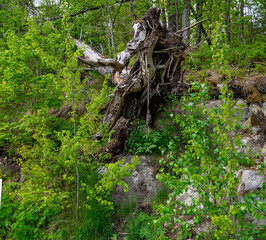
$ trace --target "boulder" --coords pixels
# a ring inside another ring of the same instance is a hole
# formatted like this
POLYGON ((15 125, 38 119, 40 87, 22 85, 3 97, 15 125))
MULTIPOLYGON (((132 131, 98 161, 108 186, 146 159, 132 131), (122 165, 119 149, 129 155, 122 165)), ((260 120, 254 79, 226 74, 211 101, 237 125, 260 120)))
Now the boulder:
POLYGON ((251 157, 255 157, 256 153, 258 153, 262 155, 262 156, 266 156, 266 142, 263 141, 259 132, 258 132, 254 135, 246 136, 242 138, 241 142, 245 145, 245 147, 241 149, 239 149, 239 151, 251 157))
POLYGON ((239 180, 238 195, 241 200, 245 194, 252 191, 256 191, 262 189, 262 187, 264 180, 264 176, 259 175, 257 171, 255 170, 242 170, 242 175, 240 172, 239 176, 239 180))
POLYGON ((187 206, 191 206, 192 202, 192 199, 195 198, 195 199, 199 197, 199 196, 198 192, 194 189, 190 188, 189 187, 187 192, 185 191, 175 199, 178 201, 184 201, 187 206))
POLYGON ((262 110, 264 114, 265 117, 266 115, 266 101, 263 103, 262 110))
MULTIPOLYGON (((139 156, 140 162, 136 167, 130 177, 124 179, 129 188, 129 192, 125 192, 123 188, 119 187, 115 188, 112 196, 114 201, 117 205, 122 206, 126 204, 134 202, 138 202, 142 206, 149 205, 156 196, 162 187, 162 183, 156 179, 156 174, 158 169, 153 165, 151 159, 146 156, 139 156)), ((125 158, 125 163, 129 163, 133 156, 129 155, 124 156, 125 158)))
POLYGON ((206 108, 210 109, 211 108, 219 107, 223 102, 222 100, 211 100, 206 103, 206 108))
POLYGON ((242 116, 241 117, 240 123, 241 122, 245 122, 249 117, 250 111, 248 106, 247 105, 245 100, 244 99, 240 99, 238 100, 237 100, 236 104, 237 105, 232 108, 236 109, 236 114, 235 112, 236 117, 242 116), (241 114, 241 109, 239 108, 242 108, 242 112, 241 114))

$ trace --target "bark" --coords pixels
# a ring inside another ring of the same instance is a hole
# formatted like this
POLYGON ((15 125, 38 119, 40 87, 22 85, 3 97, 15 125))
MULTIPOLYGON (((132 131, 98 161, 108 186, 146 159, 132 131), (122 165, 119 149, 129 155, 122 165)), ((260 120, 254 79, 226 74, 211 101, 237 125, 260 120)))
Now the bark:
POLYGON ((133 0, 130 0, 130 9, 131 15, 133 19, 134 22, 136 20, 136 16, 134 11, 133 0))
MULTIPOLYGON (((201 0, 197 2, 196 6, 197 18, 197 22, 200 18, 201 20, 202 14, 202 10, 203 0, 201 0)), ((197 46, 201 41, 201 37, 202 27, 202 23, 198 25, 197 28, 196 44, 197 46)))
POLYGON ((167 25, 166 16, 165 8, 163 8, 162 11, 162 21, 163 27, 165 27, 166 29, 167 25))
MULTIPOLYGON (((190 13, 190 0, 184 0, 184 4, 183 19, 183 29, 189 26, 190 24, 190 17, 189 19, 190 13)), ((183 33, 184 40, 185 42, 189 42, 190 36, 190 31, 189 29, 183 33)))
POLYGON ((245 44, 244 33, 244 0, 241 0, 240 3, 240 14, 241 18, 240 31, 242 43, 245 44))
POLYGON ((113 25, 113 21, 111 13, 110 7, 111 6, 107 5, 107 9, 109 18, 109 23, 110 33, 112 45, 113 55, 114 60, 116 57, 116 47, 114 38, 113 25))
POLYGON ((175 31, 173 32, 177 31, 177 25, 176 18, 177 18, 175 5, 175 1, 173 0, 168 0, 167 4, 168 12, 168 29, 171 31, 175 31))
MULTIPOLYGON (((210 47, 212 45, 211 40, 206 31, 203 25, 201 25, 201 30, 204 35, 209 46, 210 47)), ((200 21, 199 20, 196 13, 195 12, 192 6, 189 7, 191 7, 191 11, 194 16, 196 20, 196 21, 200 21)))
POLYGON ((252 16, 250 20, 251 30, 251 37, 253 38, 250 40, 254 42, 255 40, 254 27, 254 23, 253 25, 254 21, 252 7, 252 6, 250 3, 248 7, 249 13, 249 15, 252 16))
POLYGON ((226 37, 227 43, 230 43, 231 41, 231 24, 230 13, 230 9, 231 1, 229 0, 225 0, 226 12, 225 20, 226 28, 226 37))
POLYGON ((179 0, 175 0, 175 4, 176 18, 176 30, 179 30, 180 29, 179 22, 179 12, 178 8, 179 0))
POLYGON ((186 45, 180 41, 183 38, 174 32, 168 30, 160 24, 159 20, 161 11, 159 8, 154 7, 147 12, 144 17, 133 22, 134 36, 132 40, 127 45, 126 49, 117 55, 117 60, 108 58, 98 53, 92 48, 78 40, 75 40, 77 47, 84 49, 83 56, 78 58, 82 61, 98 68, 104 69, 108 66, 117 85, 114 91, 112 99, 104 117, 103 122, 108 125, 110 131, 123 119, 123 123, 129 119, 142 116, 146 118, 147 128, 152 125, 153 114, 156 114, 158 105, 170 94, 174 94, 182 92, 185 89, 182 81, 183 76, 182 65, 185 55, 186 45), (130 60, 135 54, 138 54, 135 62, 130 70, 127 67, 130 60))
POLYGON ((75 39, 72 39, 75 41, 76 45, 78 48, 83 50, 83 56, 78 58, 80 61, 86 64, 91 65, 98 67, 104 67, 108 66, 112 67, 118 71, 120 71, 121 72, 124 67, 123 64, 122 64, 118 62, 114 59, 109 58, 104 55, 99 53, 91 47, 88 45, 79 40, 75 39))

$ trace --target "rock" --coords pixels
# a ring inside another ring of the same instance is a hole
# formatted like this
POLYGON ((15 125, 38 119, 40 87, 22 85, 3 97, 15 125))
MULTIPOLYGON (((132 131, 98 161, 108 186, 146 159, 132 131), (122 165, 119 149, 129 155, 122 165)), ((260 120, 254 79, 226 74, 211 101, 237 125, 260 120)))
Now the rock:
POLYGON ((252 127, 251 129, 254 134, 258 134, 257 133, 259 129, 258 127, 252 127))
POLYGON ((261 155, 264 156, 264 160, 266 157, 266 143, 264 143, 264 145, 261 150, 261 155))
MULTIPOLYGON (((162 187, 162 183, 158 180, 156 178, 157 169, 152 164, 149 158, 144 156, 139 156, 140 162, 136 167, 133 172, 131 176, 123 180, 128 184, 129 190, 128 192, 124 192, 123 188, 119 187, 116 187, 113 193, 113 198, 114 202, 120 206, 122 206, 126 203, 133 202, 137 202, 143 206, 150 204, 162 187)), ((133 156, 129 155, 125 156, 125 163, 129 163, 133 156)))
POLYGON ((217 89, 220 91, 223 85, 224 84, 217 84, 217 89))
POLYGON ((213 75, 212 75, 210 79, 211 82, 216 82, 216 83, 220 82, 224 79, 224 75, 218 73, 213 75))
POLYGON ((245 100, 243 99, 239 99, 236 103, 236 104, 237 105, 232 108, 236 109, 236 114, 235 112, 236 117, 237 117, 241 116, 241 120, 239 121, 244 122, 249 118, 249 112, 250 112, 249 108, 248 108, 245 100), (242 112, 241 114, 241 110, 239 109, 242 108, 242 112), (240 108, 239 107, 240 105, 240 108))
POLYGON ((184 201, 186 205, 191 206, 192 202, 193 197, 194 198, 198 198, 199 196, 198 192, 195 190, 190 188, 189 187, 187 192, 185 192, 185 191, 175 199, 178 201, 184 201))
POLYGON ((249 109, 251 114, 257 114, 259 109, 260 109, 258 105, 256 104, 250 104, 249 109))
POLYGON ((103 167, 99 167, 98 169, 98 173, 99 175, 103 175, 107 173, 107 169, 104 165, 103 167))
POLYGON ((244 129, 250 128, 251 126, 251 121, 250 117, 242 124, 244 125, 242 125, 244 129))
POLYGON ((240 141, 247 147, 241 148, 243 149, 239 150, 245 154, 255 156, 256 153, 260 153, 263 148, 262 142, 261 142, 259 134, 254 136, 250 136, 242 137, 244 138, 240 141))
POLYGON ((195 220, 191 219, 187 221, 186 222, 192 225, 193 223, 194 225, 194 221, 195 220))
POLYGON ((203 235, 200 233, 204 233, 203 234, 209 232, 213 231, 213 229, 211 227, 211 222, 209 221, 205 221, 207 222, 203 222, 201 225, 197 224, 194 228, 193 226, 192 230, 195 234, 200 236, 203 235))
POLYGON ((263 104, 262 110, 264 114, 265 117, 266 115, 266 100, 263 104))
POLYGON ((247 193, 252 191, 256 191, 262 189, 263 181, 264 181, 264 177, 258 174, 257 171, 253 170, 243 170, 239 177, 240 177, 239 182, 238 192, 238 196, 242 199, 246 192, 247 193))
POLYGON ((224 102, 221 100, 211 100, 207 102, 206 107, 206 108, 210 108, 208 109, 218 107, 224 102))

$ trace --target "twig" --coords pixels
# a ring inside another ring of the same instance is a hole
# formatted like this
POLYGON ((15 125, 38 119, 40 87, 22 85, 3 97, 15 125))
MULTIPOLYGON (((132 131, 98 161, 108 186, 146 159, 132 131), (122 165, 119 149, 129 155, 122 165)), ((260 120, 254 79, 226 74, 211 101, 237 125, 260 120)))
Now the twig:
POLYGON ((116 19, 121 7, 123 2, 121 0, 119 7, 113 20, 113 24, 114 24, 116 19))
MULTIPOLYGON (((75 13, 69 15, 69 17, 73 17, 87 12, 91 10, 97 10, 101 8, 103 6, 94 6, 96 7, 91 7, 87 8, 75 13)), ((62 16, 55 16, 57 17, 54 17, 50 18, 44 20, 46 21, 51 21, 61 19, 64 17, 62 16)))
POLYGON ((205 21, 209 20, 209 18, 202 20, 194 24, 183 29, 176 32, 176 34, 185 32, 186 31, 190 29, 191 28, 192 28, 197 25, 205 21))
POLYGON ((218 33, 214 33, 207 37, 204 37, 204 39, 200 41, 197 45, 187 50, 185 53, 192 51, 198 48, 198 46, 202 44, 206 39, 207 41, 207 38, 209 38, 214 35, 216 35, 222 32, 224 30, 220 30, 218 33))

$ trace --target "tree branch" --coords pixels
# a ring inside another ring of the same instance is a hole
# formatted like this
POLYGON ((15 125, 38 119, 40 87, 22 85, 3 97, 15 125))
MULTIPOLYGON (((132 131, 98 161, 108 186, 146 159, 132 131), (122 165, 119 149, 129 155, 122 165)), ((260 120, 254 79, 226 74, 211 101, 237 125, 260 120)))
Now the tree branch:
MULTIPOLYGON (((74 17, 76 16, 87 12, 90 11, 101 9, 104 5, 100 5, 100 6, 91 7, 87 8, 75 13, 69 15, 69 17, 74 17)), ((47 21, 51 21, 61 19, 64 17, 62 16, 57 16, 55 17, 51 17, 53 18, 44 19, 47 21)), ((130 0, 120 0, 122 1, 118 1, 115 3, 120 3, 120 4, 128 2, 130 2, 130 0)))
MULTIPOLYGON (((91 7, 84 9, 76 13, 68 15, 70 16, 68 17, 73 17, 87 12, 93 10, 97 10, 101 8, 103 6, 101 5, 102 6, 91 7)), ((47 21, 51 21, 61 19, 64 17, 62 16, 57 16, 55 17, 51 17, 53 18, 44 19, 47 21)))
POLYGON ((101 67, 110 66, 117 70, 117 71, 121 72, 124 67, 125 66, 121 63, 120 63, 114 59, 108 58, 108 57, 104 55, 99 53, 91 47, 88 45, 79 40, 75 39, 72 39, 75 41, 76 45, 79 49, 83 50, 83 57, 77 57, 80 61, 86 64, 92 65, 97 67, 101 67))
POLYGON ((190 29, 203 22, 209 20, 209 18, 202 20, 194 24, 183 29, 176 32, 178 35, 178 33, 182 33, 190 29))

